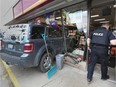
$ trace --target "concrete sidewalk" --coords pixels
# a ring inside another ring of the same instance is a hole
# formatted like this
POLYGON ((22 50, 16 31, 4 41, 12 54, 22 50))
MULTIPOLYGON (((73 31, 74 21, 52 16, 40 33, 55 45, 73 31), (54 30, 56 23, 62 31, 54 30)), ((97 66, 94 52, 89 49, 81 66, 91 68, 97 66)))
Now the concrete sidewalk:
POLYGON ((21 68, 13 66, 11 68, 20 84, 20 87, 115 87, 116 83, 114 83, 109 80, 104 81, 100 79, 100 74, 96 73, 94 74, 93 81, 92 80, 91 84, 88 84, 87 80, 86 82, 86 73, 88 72, 75 68, 65 64, 62 70, 60 70, 50 79, 47 78, 47 73, 42 73, 36 70, 38 69, 34 68, 22 69, 21 68))
POLYGON ((13 86, 6 71, 2 63, 1 62, 0 60, 0 87, 13 87, 13 86))

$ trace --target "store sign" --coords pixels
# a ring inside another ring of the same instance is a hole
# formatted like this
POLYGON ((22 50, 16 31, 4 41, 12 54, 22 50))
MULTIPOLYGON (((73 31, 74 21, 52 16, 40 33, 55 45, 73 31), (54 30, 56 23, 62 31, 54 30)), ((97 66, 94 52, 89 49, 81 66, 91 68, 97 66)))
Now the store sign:
POLYGON ((18 5, 15 5, 14 9, 13 7, 14 15, 15 18, 23 14, 23 12, 22 1, 20 1, 16 4, 18 5))
POLYGON ((23 14, 24 14, 28 12, 36 7, 41 5, 42 4, 46 2, 50 2, 54 0, 21 0, 17 3, 19 4, 16 4, 13 8, 14 14, 14 18, 16 18, 23 14))
POLYGON ((25 13, 38 6, 47 1, 49 0, 22 0, 23 2, 23 12, 25 13))

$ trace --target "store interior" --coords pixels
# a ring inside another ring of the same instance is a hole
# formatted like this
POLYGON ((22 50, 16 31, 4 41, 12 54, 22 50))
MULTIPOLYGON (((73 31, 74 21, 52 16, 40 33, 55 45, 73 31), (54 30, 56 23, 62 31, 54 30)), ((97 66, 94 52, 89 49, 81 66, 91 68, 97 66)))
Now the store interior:
MULTIPOLYGON (((113 4, 107 4, 109 5, 104 5, 106 6, 102 5, 98 7, 92 8, 91 13, 91 27, 90 32, 97 28, 98 27, 99 27, 104 23, 110 23, 110 25, 111 25, 109 30, 113 32, 116 37, 115 31, 116 33, 116 29, 114 21, 116 20, 114 20, 115 16, 115 5, 113 4)), ((110 59, 109 58, 110 62, 110 66, 112 67, 115 67, 115 54, 116 56, 115 50, 116 48, 111 46, 109 49, 109 54, 108 52, 110 59)))
MULTIPOLYGON (((104 23, 110 23, 110 25, 111 25, 109 30, 113 32, 111 33, 113 33, 115 37, 116 35, 115 31, 116 32, 115 18, 115 14, 116 6, 114 3, 109 3, 111 4, 101 4, 92 8, 91 11, 90 27, 90 32, 91 32, 99 27, 104 23)), ((116 60, 116 46, 109 46, 109 50, 108 54, 109 58, 109 72, 110 78, 111 80, 115 80, 115 74, 116 60)), ((99 72, 100 69, 96 70, 99 72)), ((98 60, 98 64, 99 66, 99 62, 98 60)))

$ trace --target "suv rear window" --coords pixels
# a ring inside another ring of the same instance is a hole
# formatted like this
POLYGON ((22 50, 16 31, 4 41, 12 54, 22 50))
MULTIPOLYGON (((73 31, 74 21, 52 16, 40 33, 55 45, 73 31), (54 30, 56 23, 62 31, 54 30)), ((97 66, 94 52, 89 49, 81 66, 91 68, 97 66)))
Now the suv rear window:
POLYGON ((62 29, 61 31, 58 27, 58 29, 53 27, 48 27, 49 31, 49 37, 51 38, 62 37, 62 29))
POLYGON ((41 39, 42 38, 42 34, 44 34, 44 29, 46 29, 42 26, 33 26, 31 30, 31 39, 41 39))
POLYGON ((22 42, 27 39, 28 30, 29 26, 28 24, 16 24, 18 25, 13 25, 9 26, 9 27, 4 33, 4 35, 3 40, 10 41, 15 41, 22 42))

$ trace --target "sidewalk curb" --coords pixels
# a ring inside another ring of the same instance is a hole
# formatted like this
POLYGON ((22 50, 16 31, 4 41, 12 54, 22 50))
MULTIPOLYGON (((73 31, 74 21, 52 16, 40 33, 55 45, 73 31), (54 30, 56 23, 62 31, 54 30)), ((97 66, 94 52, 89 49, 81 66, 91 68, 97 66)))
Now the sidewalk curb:
POLYGON ((6 70, 12 83, 13 83, 14 87, 20 87, 19 83, 15 76, 10 68, 4 61, 0 60, 0 63, 1 61, 6 70))

